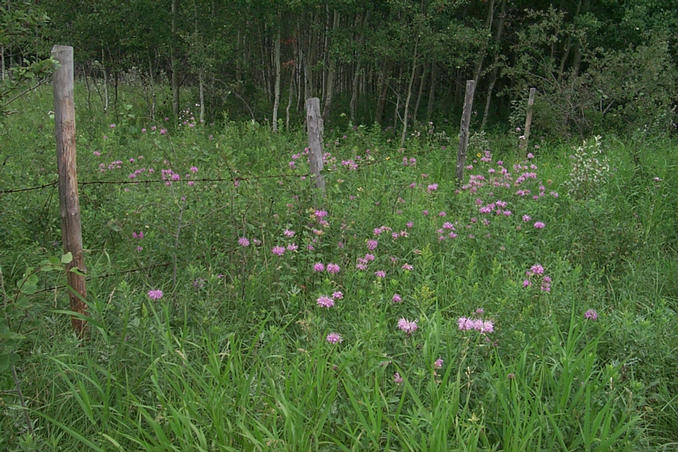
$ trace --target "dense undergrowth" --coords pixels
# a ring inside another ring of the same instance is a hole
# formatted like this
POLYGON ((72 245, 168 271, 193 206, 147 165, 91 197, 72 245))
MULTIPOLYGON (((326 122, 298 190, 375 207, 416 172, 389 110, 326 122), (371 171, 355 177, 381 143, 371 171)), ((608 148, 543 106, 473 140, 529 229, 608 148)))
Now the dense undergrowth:
MULTIPOLYGON (((474 138, 463 187, 454 186, 455 142, 430 126, 413 133, 404 150, 376 127, 355 127, 325 137, 326 199, 311 190, 302 131, 274 134, 255 122, 196 125, 188 115, 179 127, 138 118, 131 103, 115 121, 85 108, 78 108, 78 170, 88 282, 89 340, 80 343, 69 329, 68 298, 60 268, 61 247, 56 187, 2 195, 0 235, 3 304, 0 393, 0 447, 5 450, 603 450, 673 449, 678 443, 678 334, 675 329, 678 300, 678 162, 676 142, 603 136, 599 141, 540 141, 529 156, 521 156, 514 136, 496 134, 474 138), (98 184, 94 182, 165 180, 146 184, 98 184), (573 175, 573 154, 583 162, 573 175)), ((1 190, 51 183, 56 177, 50 92, 34 93, 1 128, 1 190)))

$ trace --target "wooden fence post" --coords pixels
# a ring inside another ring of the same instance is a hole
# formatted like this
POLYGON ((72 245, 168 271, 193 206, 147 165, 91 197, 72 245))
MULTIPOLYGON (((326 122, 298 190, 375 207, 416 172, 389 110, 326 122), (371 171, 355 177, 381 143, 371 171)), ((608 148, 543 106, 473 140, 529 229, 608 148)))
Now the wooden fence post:
POLYGON ((323 150, 322 145, 323 123, 322 117, 320 111, 320 103, 319 98, 314 97, 306 99, 307 129, 310 153, 309 157, 311 173, 313 174, 315 185, 321 192, 324 197, 325 194, 325 182, 324 177, 321 173, 323 166, 323 150))
POLYGON ((536 90, 536 88, 530 88, 526 115, 526 119, 524 133, 522 136, 522 139, 520 143, 520 149, 524 152, 526 152, 528 148, 528 142, 530 134, 531 125, 533 113, 533 107, 536 90))
MULTIPOLYGON (((57 163, 59 178, 59 191, 62 238, 64 253, 72 253, 72 260, 67 266, 67 280, 69 288, 70 304, 71 311, 84 316, 87 312, 85 278, 81 275, 70 270, 76 268, 82 273, 86 272, 82 247, 81 222, 78 193, 77 176, 75 132, 75 116, 73 86, 73 48, 69 46, 61 46, 57 45, 52 48, 51 55, 60 63, 54 73, 53 82, 55 122, 55 133, 57 152, 57 163)), ((86 334, 86 321, 78 316, 72 316, 71 321, 73 328, 81 338, 86 334)))
POLYGON ((463 176, 469 137, 469 129, 471 117, 475 84, 474 80, 467 80, 463 112, 460 125, 459 144, 456 166, 456 173, 457 185, 461 185, 463 181, 463 176))

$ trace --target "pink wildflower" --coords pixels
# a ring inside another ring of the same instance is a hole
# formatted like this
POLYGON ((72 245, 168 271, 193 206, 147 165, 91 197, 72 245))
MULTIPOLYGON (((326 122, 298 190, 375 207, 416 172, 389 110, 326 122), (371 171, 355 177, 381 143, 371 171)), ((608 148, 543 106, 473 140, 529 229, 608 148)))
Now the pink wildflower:
POLYGON ((395 372, 393 376, 393 379, 396 384, 400 384, 403 382, 403 378, 401 376, 398 372, 395 372))
POLYGON ((434 368, 437 369, 441 369, 443 366, 444 361, 440 358, 438 358, 434 363, 434 368))
POLYGON ((315 263, 313 267, 314 271, 319 272, 323 272, 325 269, 325 267, 323 263, 318 262, 316 263, 315 263))
POLYGON ((416 321, 410 321, 404 318, 400 318, 398 322, 398 328, 403 331, 409 335, 416 331, 418 327, 416 321))
POLYGON ((334 332, 332 332, 328 334, 326 338, 327 342, 328 342, 333 344, 342 342, 343 340, 342 336, 338 333, 334 332))
POLYGON ((240 237, 238 240, 238 244, 243 247, 247 247, 250 245, 250 241, 245 237, 240 237))
POLYGON ((545 227, 545 223, 539 221, 534 223, 534 228, 537 229, 543 229, 545 227))
POLYGON ((332 298, 337 300, 342 299, 343 299, 343 293, 340 291, 336 291, 332 293, 332 298))
POLYGON ((334 306, 334 299, 330 297, 324 295, 317 298, 317 305, 321 307, 324 307, 329 308, 333 306, 334 306))
POLYGON ((400 294, 396 293, 395 293, 392 298, 392 302, 394 303, 398 303, 402 302, 402 298, 400 294))
POLYGON ((149 299, 153 300, 157 300, 162 298, 163 296, 164 295, 162 290, 157 289, 153 290, 149 290, 147 294, 149 299))
POLYGON ((597 320, 598 316, 597 311, 593 309, 590 309, 585 312, 584 316, 586 319, 595 320, 593 321, 597 320))
POLYGON ((338 264, 330 263, 328 263, 326 268, 327 272, 331 274, 335 274, 340 272, 340 267, 338 264))
POLYGON ((272 253, 276 255, 281 256, 285 253, 285 248, 281 246, 276 246, 272 248, 272 253))

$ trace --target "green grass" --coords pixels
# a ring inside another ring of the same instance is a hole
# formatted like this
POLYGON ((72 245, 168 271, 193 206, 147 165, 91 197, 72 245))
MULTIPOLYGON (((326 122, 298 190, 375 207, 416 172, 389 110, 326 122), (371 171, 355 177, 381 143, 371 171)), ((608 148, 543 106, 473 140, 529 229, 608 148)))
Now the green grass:
MULTIPOLYGON (((0 447, 4 450, 533 450, 672 450, 678 443, 678 335, 676 331, 678 296, 678 145, 666 140, 638 142, 603 136, 602 142, 611 168, 610 177, 581 199, 570 198, 564 185, 570 176, 570 155, 579 143, 542 141, 534 159, 525 163, 510 136, 489 136, 492 162, 480 161, 484 148, 472 147, 468 174, 485 174, 501 160, 516 180, 515 163, 536 164, 536 179, 509 188, 480 186, 475 194, 454 186, 454 142, 425 131, 409 140, 404 154, 386 132, 364 127, 327 133, 327 198, 319 198, 306 178, 278 176, 309 171, 303 156, 288 164, 306 146, 301 130, 276 135, 252 122, 173 128, 141 117, 133 92, 121 91, 120 105, 131 105, 116 120, 78 102, 78 174, 80 182, 123 181, 138 168, 155 168, 138 173, 135 180, 160 179, 161 169, 171 169, 183 178, 239 179, 239 187, 231 181, 139 185, 101 184, 81 185, 80 194, 88 279, 89 341, 79 341, 70 330, 67 290, 51 288, 63 284, 57 188, 2 195, 0 230, 3 312, 0 328, 0 447), (459 331, 459 316, 494 321, 494 332, 459 331), (477 201, 506 201, 510 216, 480 213, 477 201), (316 298, 339 291, 344 295, 331 309, 317 307, 316 298), (541 291, 542 277, 525 273, 537 263, 551 279, 550 292, 541 291), (400 317, 418 322, 412 335, 396 329, 400 317), (340 273, 314 272, 315 262, 339 264, 340 273), (270 249, 292 243, 299 248, 276 257, 270 249), (368 251, 375 256, 364 272, 355 267, 368 251), (161 288, 164 298, 151 301, 146 292, 161 288), (330 331, 344 338, 334 345, 324 340, 330 331), (324 226, 314 214, 318 208, 329 212, 324 226), (451 223, 458 237, 439 240, 440 228, 447 237, 451 223), (341 164, 351 158, 360 165, 355 171, 341 164), (596 321, 583 317, 588 308, 598 312, 596 321), (367 250, 367 239, 379 239, 376 250, 367 250), (402 164, 403 157, 416 157, 416 166, 402 164), (530 196, 515 195, 517 188, 530 188, 530 196), (248 248, 238 245, 239 236, 251 240, 248 248), (396 292, 402 296, 401 304, 390 301, 396 292), (533 201, 542 183, 545 195, 533 201), (380 225, 392 228, 374 236, 380 225), (117 159, 121 168, 107 169, 117 159)), ((44 184, 56 179, 50 92, 47 88, 31 95, 2 125, 0 190, 44 184)), ((75 96, 86 98, 80 85, 75 96)))

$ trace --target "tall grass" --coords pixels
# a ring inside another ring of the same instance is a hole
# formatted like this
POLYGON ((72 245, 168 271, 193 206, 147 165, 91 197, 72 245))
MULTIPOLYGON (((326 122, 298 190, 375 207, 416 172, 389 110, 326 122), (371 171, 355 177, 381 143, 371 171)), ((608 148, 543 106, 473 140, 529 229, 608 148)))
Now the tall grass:
MULTIPOLYGON (((51 189, 3 196, 0 230, 3 307, 2 361, 17 371, 0 377, 0 447, 11 450, 669 450, 678 443, 676 306, 678 301, 676 144, 669 141, 639 143, 603 136, 602 148, 612 170, 585 198, 567 194, 571 155, 580 143, 541 142, 526 161, 512 141, 502 136, 475 139, 466 175, 484 175, 485 183, 458 189, 451 178, 453 161, 448 135, 427 127, 410 138, 404 152, 379 128, 356 127, 326 135, 328 198, 318 198, 307 179, 278 175, 307 172, 302 132, 275 134, 253 122, 172 127, 142 119, 133 106, 116 119, 78 108, 80 181, 159 179, 163 168, 182 179, 169 184, 87 185, 80 189, 88 277, 90 339, 80 343, 68 329, 67 292, 63 289, 39 290, 61 284, 58 205, 51 189), (459 329, 460 317, 492 323, 493 332, 459 329), (397 329, 401 317, 417 324, 410 333, 397 329), (317 306, 321 295, 335 300, 331 309, 317 306), (163 290, 162 299, 150 299, 148 290, 163 290), (536 173, 519 185, 515 181, 521 173, 536 173), (328 333, 339 333, 341 341, 327 342, 328 333), (234 181, 186 183, 201 178, 234 181), (271 252, 275 245, 286 248, 282 257, 271 252), (329 263, 340 266, 337 274, 326 271, 329 263), (498 177, 504 167, 511 179, 498 177)), ((46 183, 54 179, 49 91, 35 93, 2 129, 2 189, 46 183)))

